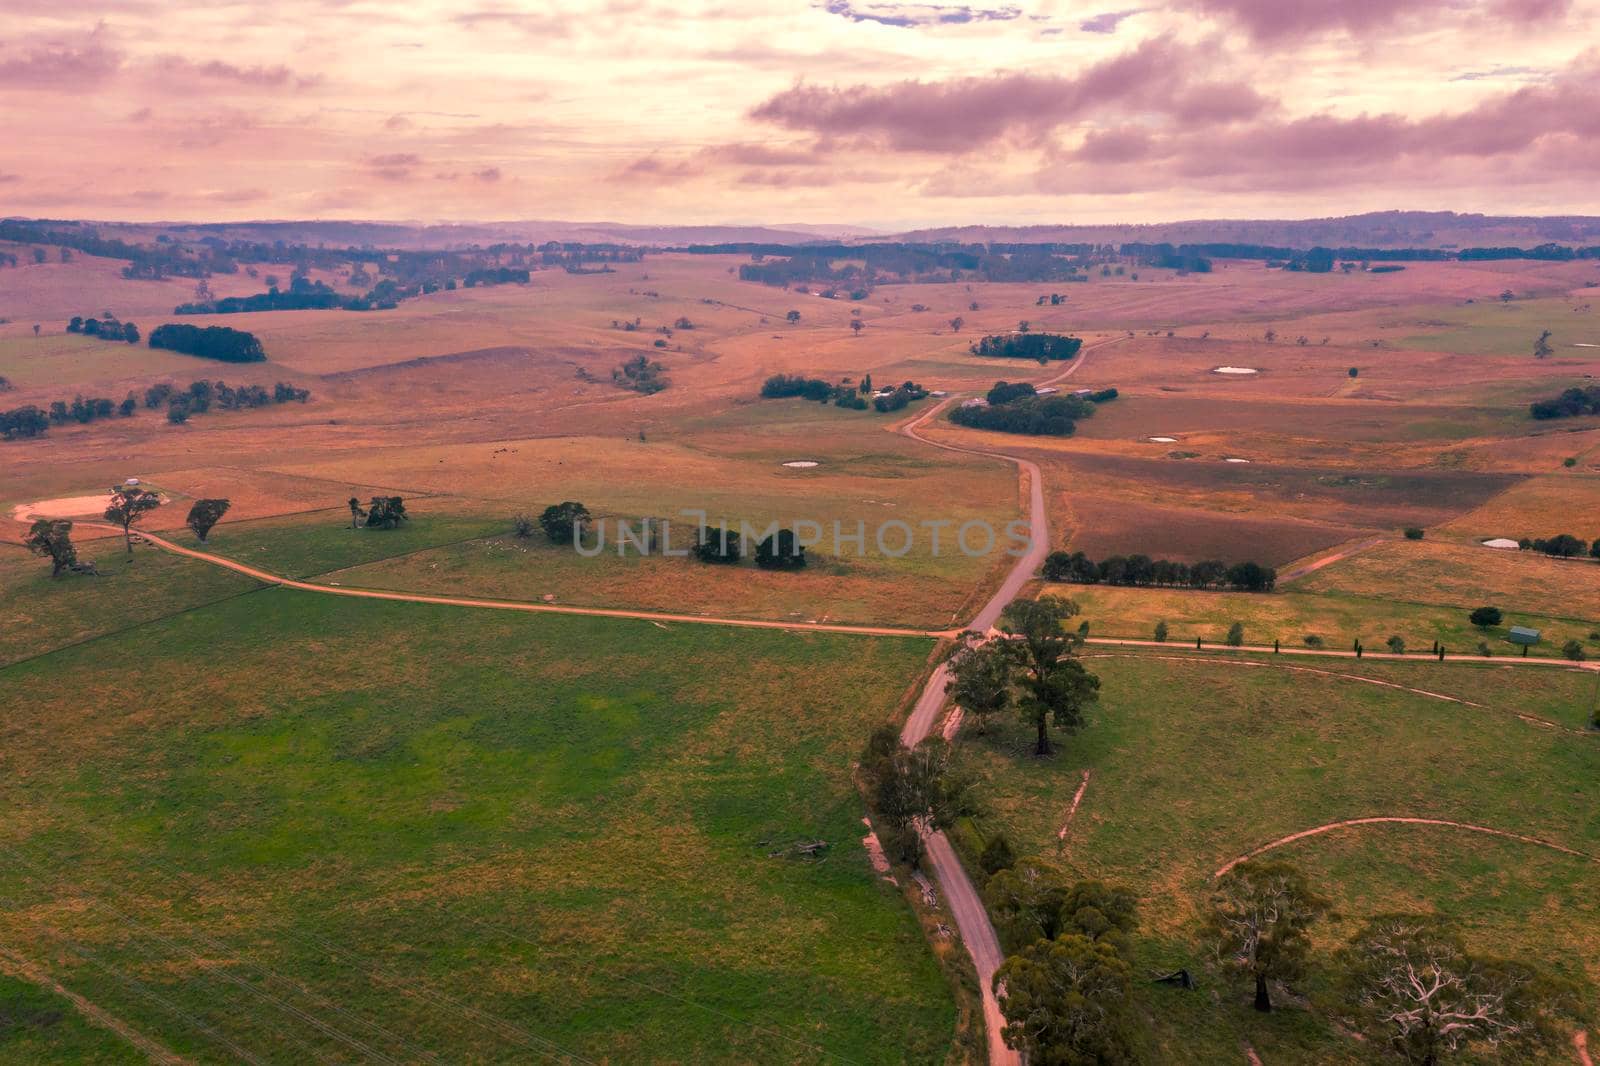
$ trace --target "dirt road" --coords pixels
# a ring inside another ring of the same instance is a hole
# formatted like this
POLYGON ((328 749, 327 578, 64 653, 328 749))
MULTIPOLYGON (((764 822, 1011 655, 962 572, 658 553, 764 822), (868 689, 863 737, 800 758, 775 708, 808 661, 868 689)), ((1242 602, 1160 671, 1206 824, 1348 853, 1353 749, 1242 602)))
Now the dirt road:
MULTIPOLYGON (((1004 1022, 993 987, 994 975, 1005 958, 978 891, 943 833, 934 831, 926 836, 926 861, 943 894, 978 974, 990 1066, 1021 1066, 1021 1055, 1006 1045, 1001 1034, 1004 1022)), ((952 397, 902 427, 901 433, 922 443, 950 451, 991 457, 1014 463, 1028 476, 1030 544, 966 628, 984 633, 995 625, 1004 609, 1038 571, 1050 549, 1048 522, 1044 500, 1041 472, 1035 463, 1021 457, 929 440, 916 431, 959 397, 952 397)), ((929 734, 945 701, 945 687, 950 673, 943 663, 931 674, 902 731, 902 743, 912 748, 929 734)), ((1086 348, 1065 371, 1047 380, 1051 383, 1068 378, 1083 366, 1090 348, 1086 348)), ((1097 348, 1113 341, 1104 341, 1091 347, 1097 348)))
POLYGON ((312 583, 282 576, 221 556, 184 547, 153 533, 134 531, 133 536, 163 550, 225 568, 270 585, 345 597, 462 607, 642 620, 659 623, 666 622, 703 624, 764 629, 842 633, 860 635, 925 637, 942 638, 956 635, 954 630, 933 631, 904 628, 809 622, 790 622, 586 607, 553 604, 443 596, 312 583))
POLYGON ((1277 585, 1281 586, 1382 543, 1386 538, 1379 536, 1374 536, 1339 549, 1329 554, 1312 560, 1306 563, 1287 569, 1277 577, 1277 585))

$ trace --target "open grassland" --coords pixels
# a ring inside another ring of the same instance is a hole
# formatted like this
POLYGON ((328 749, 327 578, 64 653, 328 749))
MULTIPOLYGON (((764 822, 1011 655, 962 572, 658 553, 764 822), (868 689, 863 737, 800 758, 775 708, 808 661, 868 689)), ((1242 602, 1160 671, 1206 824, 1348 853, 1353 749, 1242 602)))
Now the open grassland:
MULTIPOLYGON (((965 731, 960 758, 979 778, 988 813, 958 835, 969 846, 1004 831, 1020 853, 1060 866, 1071 877, 1094 877, 1128 886, 1140 896, 1142 922, 1133 965, 1140 976, 1188 966, 1201 983, 1196 993, 1137 982, 1140 1005, 1160 1061, 1235 1062, 1246 1039, 1268 1064, 1377 1063, 1377 1053, 1340 1033, 1329 957, 1366 917, 1395 910, 1437 913, 1456 923, 1474 949, 1528 960, 1593 989, 1600 979, 1600 906, 1593 893, 1596 862, 1527 844, 1444 827, 1380 824, 1303 839, 1271 853, 1300 865, 1334 902, 1339 915, 1315 928, 1317 951, 1309 977, 1268 1017, 1250 1010, 1248 983, 1221 971, 1198 934, 1212 874, 1225 863, 1279 837, 1333 821, 1370 816, 1412 816, 1474 823, 1547 840, 1600 857, 1600 827, 1591 786, 1600 763, 1600 738, 1541 727, 1514 714, 1593 685, 1593 675, 1341 662, 1329 668, 1377 676, 1422 689, 1469 683, 1483 707, 1470 707, 1365 683, 1233 662, 1176 662, 1133 654, 1089 660, 1105 684, 1087 728, 1047 760, 1031 757, 1028 730, 1007 721, 984 738, 965 731), (1084 770, 1091 776, 1080 806, 1063 836, 1059 832, 1084 770)), ((1571 1061, 1567 1049, 1548 1061, 1571 1061)))
POLYGON ((1600 521, 1600 478, 1561 473, 1526 480, 1451 522, 1440 532, 1474 542, 1501 537, 1517 540, 1525 538, 1546 538, 1564 532, 1591 539, 1597 534, 1583 533, 1584 519, 1600 521))
MULTIPOLYGON (((1479 545, 1429 541, 1392 540, 1366 549, 1306 575, 1291 586, 1296 592, 1329 592, 1401 603, 1439 605, 1466 609, 1490 604, 1511 612, 1591 620, 1600 628, 1600 565, 1589 559, 1560 560, 1530 551, 1511 552, 1484 548, 1479 545)), ((1593 519, 1600 536, 1600 514, 1593 519)))
POLYGON ((1454 607, 1345 593, 1288 591, 1257 593, 1066 585, 1047 585, 1045 590, 1077 601, 1094 637, 1150 639, 1157 623, 1167 622, 1171 643, 1192 645, 1197 637, 1211 645, 1221 644, 1234 622, 1243 625, 1245 643, 1267 645, 1279 640, 1285 648, 1304 647, 1306 636, 1319 637, 1328 649, 1349 651, 1358 638, 1368 651, 1383 652, 1389 636, 1400 636, 1410 652, 1426 658, 1434 641, 1444 644, 1449 655, 1478 657, 1478 644, 1487 642, 1493 655, 1521 655, 1521 649, 1505 641, 1508 625, 1527 625, 1541 630, 1543 642, 1528 654, 1560 657, 1563 643, 1578 639, 1592 655, 1600 655, 1600 641, 1589 637, 1600 625, 1596 620, 1508 610, 1503 626, 1480 630, 1467 620, 1472 607, 1454 607))
POLYGON ((74 394, 92 389, 91 395, 110 395, 118 382, 130 383, 112 397, 119 402, 134 382, 161 375, 180 376, 189 371, 194 379, 208 374, 211 363, 166 350, 150 348, 143 343, 133 344, 62 332, 62 324, 55 324, 50 334, 0 334, 0 374, 10 380, 17 394, 7 394, 3 403, 8 407, 31 401, 43 407, 56 398, 70 402, 74 394))
POLYGON ((1594 309, 1600 301, 1600 290, 1579 290, 1562 297, 1506 302, 1495 299, 1438 309, 1425 321, 1425 328, 1394 342, 1401 347, 1466 355, 1531 355, 1537 338, 1545 329, 1552 332, 1549 342, 1556 354, 1553 358, 1600 363, 1600 316, 1594 309))
POLYGON ((108 1030, 89 1023, 67 998, 8 971, 16 968, 0 953, 0 1063, 24 1066, 48 1061, 132 1066, 148 1061, 147 1057, 129 1043, 108 1030))
POLYGON ((16 545, 0 544, 0 666, 249 592, 262 586, 250 578, 210 565, 140 547, 132 558, 125 554, 120 538, 97 543, 92 551, 80 550, 80 560, 93 559, 101 577, 67 574, 52 579, 49 561, 28 554, 16 545))
MULTIPOLYGON (((3 937, 9 949, 112 1015, 138 1018, 143 1032, 193 1061, 233 1060, 241 1048, 264 1059, 536 1061, 943 1061, 955 1018, 948 993, 908 909, 869 868, 849 765, 864 735, 890 712, 930 651, 928 642, 745 632, 360 602, 274 589, 176 616, 3 670, 3 937), (796 859, 793 843, 828 841, 824 862, 796 859)), ((51 1043, 46 1057, 71 1057, 70 1045, 51 1043)))

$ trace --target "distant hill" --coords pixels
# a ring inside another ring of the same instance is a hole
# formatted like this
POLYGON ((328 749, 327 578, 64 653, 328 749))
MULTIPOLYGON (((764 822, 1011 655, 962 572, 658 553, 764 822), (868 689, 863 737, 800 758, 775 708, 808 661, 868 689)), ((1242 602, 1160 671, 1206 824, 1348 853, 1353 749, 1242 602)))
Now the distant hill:
POLYGON ((1321 219, 1285 220, 1194 220, 1147 224, 1064 224, 1017 226, 975 225, 921 229, 892 235, 843 224, 697 225, 657 225, 541 220, 429 224, 400 222, 295 220, 228 223, 189 223, 49 222, 50 227, 82 226, 103 237, 148 245, 164 234, 187 243, 210 239, 405 250, 453 249, 504 242, 558 242, 680 247, 692 244, 798 244, 816 240, 837 243, 881 241, 976 243, 1237 243, 1306 249, 1314 246, 1384 248, 1532 247, 1544 243, 1600 245, 1600 216, 1496 216, 1447 212, 1390 211, 1321 219))
POLYGON ((814 240, 841 240, 869 236, 873 231, 860 227, 837 225, 788 225, 646 226, 604 222, 573 222, 546 220, 439 224, 351 221, 288 220, 229 223, 189 223, 51 222, 54 226, 81 225, 103 236, 147 245, 162 233, 182 241, 213 239, 339 247, 368 246, 409 250, 462 248, 471 245, 557 241, 590 244, 665 245, 709 244, 744 242, 785 243, 814 240))
POLYGON ((1578 244, 1600 244, 1600 216, 1519 217, 1433 212, 1391 211, 1322 219, 1292 220, 1197 220, 1150 224, 1099 225, 967 226, 915 230, 895 236, 904 241, 976 243, 1001 242, 1121 243, 1134 242, 1207 243, 1222 242, 1307 248, 1316 246, 1409 247, 1530 246, 1548 242, 1578 244))

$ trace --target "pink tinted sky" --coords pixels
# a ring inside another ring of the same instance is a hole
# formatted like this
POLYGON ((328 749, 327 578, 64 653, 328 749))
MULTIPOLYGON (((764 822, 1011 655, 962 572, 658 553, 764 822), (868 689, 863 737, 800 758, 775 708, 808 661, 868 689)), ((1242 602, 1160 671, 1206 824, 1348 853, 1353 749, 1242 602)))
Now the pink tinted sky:
POLYGON ((573 218, 647 222, 853 222, 884 227, 975 222, 1111 221, 1325 215, 1395 207, 1517 213, 1600 213, 1600 54, 1594 43, 1600 0, 1037 0, 810 0, 577 0, 380 3, 375 0, 83 0, 1 0, 0 101, 8 137, 0 161, 0 214, 137 219, 352 218, 441 219, 573 218))

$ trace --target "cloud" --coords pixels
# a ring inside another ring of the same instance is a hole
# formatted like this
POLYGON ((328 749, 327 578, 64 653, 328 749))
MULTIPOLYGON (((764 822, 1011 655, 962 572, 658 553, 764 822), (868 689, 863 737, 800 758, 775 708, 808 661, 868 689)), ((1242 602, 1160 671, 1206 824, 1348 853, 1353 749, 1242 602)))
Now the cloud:
POLYGON ((422 165, 424 161, 419 154, 408 152, 378 154, 371 156, 364 163, 369 172, 380 179, 397 182, 410 180, 414 175, 414 168, 422 165))
POLYGON ((0 184, 7 184, 16 182, 21 180, 20 175, 12 173, 0 172, 0 184))
POLYGON ((1549 77, 1551 71, 1547 68, 1523 66, 1496 65, 1486 70, 1464 72, 1451 78, 1453 82, 1473 81, 1506 78, 1524 79, 1549 77))
POLYGON ((218 60, 199 62, 177 55, 168 54, 156 57, 153 66, 161 77, 178 81, 201 80, 228 82, 244 87, 259 89, 302 89, 314 86, 321 82, 321 76, 300 76, 283 64, 268 66, 240 66, 218 60))
POLYGON ((513 30, 523 35, 547 39, 553 38, 564 39, 572 36, 573 20, 564 14, 531 12, 499 7, 484 7, 461 12, 450 17, 453 23, 471 29, 482 27, 513 30))
POLYGON ((611 176, 611 180, 624 183, 642 182, 680 181, 701 176, 705 173, 705 166, 686 159, 674 160, 664 159, 657 154, 652 154, 631 161, 611 176))
POLYGON ((75 39, 44 37, 15 42, 0 54, 0 87, 28 90, 89 90, 110 79, 122 66, 124 54, 109 43, 104 27, 97 26, 94 30, 75 39))
POLYGON ((862 138, 906 151, 965 151, 1011 135, 1036 141, 1058 126, 1110 110, 1139 111, 1180 116, 1191 122, 1224 121, 1261 111, 1267 102, 1246 85, 1227 83, 1188 84, 1198 64, 1197 53, 1166 38, 1156 38, 1072 76, 1017 73, 937 82, 905 81, 881 86, 817 87, 801 84, 773 96, 749 112, 754 119, 827 137, 862 138))
POLYGON ((472 177, 480 181, 488 183, 499 182, 502 178, 502 171, 497 167, 490 166, 473 172, 472 177))
POLYGON ((1229 19, 1244 28, 1253 38, 1262 41, 1277 41, 1337 30, 1353 36, 1364 36, 1404 20, 1428 17, 1481 17, 1502 24, 1520 26, 1553 20, 1566 14, 1571 0, 1492 0, 1488 3, 1457 0, 1186 0, 1190 8, 1207 15, 1229 19))
POLYGON ((1120 23, 1130 17, 1143 13, 1147 9, 1135 8, 1097 14, 1080 22, 1079 29, 1085 33, 1110 34, 1115 33, 1120 23))
POLYGON ((202 194, 203 198, 211 202, 227 204, 238 204, 259 202, 268 199, 270 194, 267 190, 260 188, 244 188, 246 189, 218 190, 202 194))
POLYGON ((996 8, 974 8, 963 5, 949 7, 915 3, 865 3, 858 6, 847 0, 828 0, 821 7, 825 11, 857 23, 868 22, 894 27, 907 28, 937 25, 955 25, 979 22, 1015 20, 1021 16, 1021 9, 1011 6, 996 8))
POLYGON ((1600 86, 1600 55, 1589 53, 1544 83, 1501 93, 1461 111, 1414 117, 1393 113, 1342 115, 1323 113, 1287 118, 1275 112, 1247 121, 1199 131, 1178 120, 1164 128, 1134 125, 1092 130, 1074 149, 1057 153, 1037 175, 1044 191, 1190 187, 1210 189, 1304 189, 1372 183, 1381 186, 1402 180, 1426 185, 1437 176, 1485 181, 1490 167, 1499 168, 1501 181, 1525 183, 1586 175, 1593 166, 1583 149, 1600 137, 1600 113, 1592 105, 1600 86))

